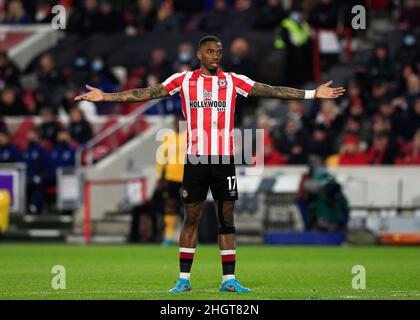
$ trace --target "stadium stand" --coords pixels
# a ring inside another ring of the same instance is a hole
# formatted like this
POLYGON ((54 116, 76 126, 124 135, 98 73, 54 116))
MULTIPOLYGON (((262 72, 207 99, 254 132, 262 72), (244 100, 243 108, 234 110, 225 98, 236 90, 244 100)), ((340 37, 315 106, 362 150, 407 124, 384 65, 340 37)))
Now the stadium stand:
MULTIPOLYGON (((243 0, 185 1, 170 0, 143 1, 27 1, 7 0, 0 14, 0 24, 8 26, 5 44, 0 45, 0 130, 9 132, 12 141, 22 152, 27 149, 27 133, 41 125, 40 115, 45 107, 51 108, 62 126, 69 131, 81 160, 86 170, 106 159, 120 154, 133 143, 154 145, 147 138, 157 125, 153 117, 180 112, 177 98, 147 107, 143 104, 96 104, 73 101, 74 96, 84 92, 86 83, 109 92, 148 86, 161 81, 174 72, 197 67, 197 61, 194 56, 195 45, 204 34, 215 33, 223 41, 224 49, 223 67, 249 76, 258 81, 278 85, 287 85, 292 72, 308 75, 296 77, 294 85, 309 89, 325 79, 333 79, 335 84, 345 86, 349 94, 335 101, 290 102, 255 99, 238 99, 236 126, 242 128, 264 128, 267 132, 264 142, 270 151, 266 159, 268 164, 283 168, 308 165, 310 157, 317 156, 333 169, 355 165, 370 166, 393 165, 400 167, 420 165, 420 65, 420 39, 419 6, 411 1, 317 1, 243 0), (19 36, 21 27, 34 28, 48 25, 52 19, 51 7, 56 4, 64 5, 69 15, 67 27, 50 47, 40 40, 38 49, 29 50, 24 57, 16 48, 29 39, 31 48, 38 46, 29 35, 19 36), (295 31, 290 22, 296 12, 302 10, 304 14, 298 20, 307 22, 312 31, 305 50, 307 63, 292 63, 290 52, 296 46, 287 39, 295 31), (352 30, 349 11, 353 4, 364 4, 369 10, 368 31, 352 30), (76 132, 72 112, 84 114, 84 123, 93 131, 83 139, 76 132), (279 36, 284 47, 279 46, 279 36), (137 115, 144 108, 144 115, 137 115)), ((238 205, 239 211, 255 211, 255 202, 245 200, 238 205)), ((52 139, 48 147, 51 153, 57 142, 52 139)), ((367 191, 379 186, 367 184, 367 191)), ((111 172, 122 174, 125 167, 111 172)), ((55 194, 55 189, 50 187, 46 193, 55 194)), ((392 181, 393 191, 399 189, 392 181)))

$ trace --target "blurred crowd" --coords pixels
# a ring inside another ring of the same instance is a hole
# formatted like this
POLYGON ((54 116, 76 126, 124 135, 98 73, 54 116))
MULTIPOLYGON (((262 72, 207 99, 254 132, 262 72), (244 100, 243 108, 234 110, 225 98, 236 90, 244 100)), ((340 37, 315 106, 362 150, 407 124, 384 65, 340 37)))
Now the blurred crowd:
POLYGON ((346 93, 342 99, 315 101, 307 111, 300 101, 289 101, 288 111, 283 120, 278 122, 263 114, 258 118, 258 128, 265 128, 266 164, 306 164, 310 156, 317 156, 330 166, 343 165, 407 165, 420 164, 420 103, 419 50, 413 50, 411 45, 397 52, 398 58, 390 55, 388 47, 380 42, 372 51, 372 57, 365 63, 357 66, 354 78, 348 80, 346 93))
POLYGON ((50 202, 54 205, 56 200, 57 169, 64 167, 76 167, 76 155, 77 147, 92 138, 92 128, 89 122, 84 119, 83 112, 79 109, 75 108, 70 111, 70 120, 67 126, 61 123, 53 112, 47 108, 43 108, 40 112, 40 118, 41 120, 38 126, 33 121, 23 121, 19 127, 24 130, 18 130, 12 137, 8 131, 7 124, 0 122, 0 163, 22 163, 26 164, 26 190, 27 212, 31 214, 39 214, 45 209, 45 205, 50 202))
POLYGON ((346 1, 326 0, 185 0, 36 0, 0 0, 0 23, 11 24, 45 23, 51 21, 53 17, 51 9, 56 4, 64 6, 68 17, 68 31, 86 35, 97 32, 102 33, 125 32, 129 34, 140 34, 146 32, 156 31, 160 32, 169 31, 183 32, 201 30, 209 32, 220 32, 226 29, 254 29, 273 30, 287 14, 288 10, 294 5, 299 4, 308 11, 308 21, 314 27, 328 29, 333 29, 337 27, 340 15, 345 14, 344 24, 350 23, 351 15, 349 8, 356 4, 363 4, 370 10, 395 10, 395 21, 404 27, 413 28, 419 26, 419 9, 416 0, 380 0, 360 1, 352 0, 346 1))

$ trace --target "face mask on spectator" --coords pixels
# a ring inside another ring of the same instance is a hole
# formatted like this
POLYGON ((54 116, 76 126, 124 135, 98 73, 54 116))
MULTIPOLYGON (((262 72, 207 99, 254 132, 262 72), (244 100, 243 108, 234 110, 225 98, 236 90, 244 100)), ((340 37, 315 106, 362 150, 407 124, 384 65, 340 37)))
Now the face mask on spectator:
POLYGON ((301 15, 299 13, 295 12, 293 13, 291 13, 290 18, 298 23, 302 22, 301 21, 301 15))
POLYGON ((185 63, 189 61, 190 61, 191 57, 190 54, 183 52, 179 54, 179 58, 178 56, 180 62, 185 63))
POLYGON ((79 68, 82 68, 86 66, 87 62, 85 58, 81 57, 80 57, 76 59, 75 62, 75 66, 79 68))
POLYGON ((412 35, 410 34, 405 36, 403 42, 404 40, 404 45, 408 47, 411 47, 415 45, 416 43, 416 38, 412 35))
POLYGON ((92 70, 98 72, 96 71, 100 71, 103 70, 103 66, 104 68, 103 62, 99 61, 94 61, 92 64, 92 70))

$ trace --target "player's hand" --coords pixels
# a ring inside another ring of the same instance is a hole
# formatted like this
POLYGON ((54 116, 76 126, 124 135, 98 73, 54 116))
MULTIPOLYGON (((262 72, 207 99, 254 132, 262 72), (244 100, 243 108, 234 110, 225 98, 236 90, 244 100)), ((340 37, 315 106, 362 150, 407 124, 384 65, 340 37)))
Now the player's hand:
POLYGON ((343 87, 333 88, 330 87, 333 81, 331 80, 319 86, 316 90, 315 94, 315 98, 324 99, 329 99, 336 98, 344 94, 345 90, 346 91, 343 87))
POLYGON ((104 101, 104 92, 96 88, 86 85, 86 88, 91 91, 89 92, 75 97, 74 100, 78 101, 83 100, 85 100, 93 102, 99 102, 104 101))

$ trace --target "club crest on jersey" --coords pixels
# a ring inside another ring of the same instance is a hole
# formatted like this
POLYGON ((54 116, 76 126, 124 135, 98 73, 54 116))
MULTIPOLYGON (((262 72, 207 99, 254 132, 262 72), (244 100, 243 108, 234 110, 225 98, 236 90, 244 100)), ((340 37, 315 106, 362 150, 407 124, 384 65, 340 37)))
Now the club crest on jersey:
POLYGON ((203 95, 203 99, 206 100, 212 100, 212 92, 210 92, 206 90, 204 90, 203 95))
POLYGON ((221 87, 226 87, 227 83, 225 79, 219 79, 218 82, 218 86, 221 87))

